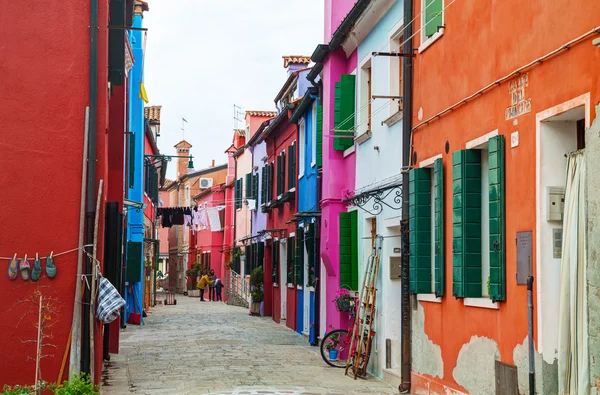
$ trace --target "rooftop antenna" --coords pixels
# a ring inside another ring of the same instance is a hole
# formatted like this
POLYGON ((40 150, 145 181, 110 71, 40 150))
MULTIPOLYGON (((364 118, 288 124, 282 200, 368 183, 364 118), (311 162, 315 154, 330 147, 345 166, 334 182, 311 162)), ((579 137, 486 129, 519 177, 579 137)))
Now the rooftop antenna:
POLYGON ((243 122, 243 117, 244 111, 243 113, 242 107, 238 106, 234 104, 233 106, 234 114, 234 129, 239 129, 239 124, 243 122), (242 115, 242 119, 238 118, 242 115))
POLYGON ((183 117, 181 118, 182 122, 182 128, 181 126, 182 134, 182 140, 185 140, 185 123, 188 123, 188 121, 184 118, 183 117))

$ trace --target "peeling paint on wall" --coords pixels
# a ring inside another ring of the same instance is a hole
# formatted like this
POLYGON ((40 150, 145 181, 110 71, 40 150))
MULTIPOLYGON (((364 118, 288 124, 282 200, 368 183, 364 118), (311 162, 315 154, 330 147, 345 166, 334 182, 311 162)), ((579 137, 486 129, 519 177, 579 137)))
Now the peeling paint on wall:
MULTIPOLYGON (((544 361, 541 354, 535 351, 535 364, 536 392, 540 394, 554 394, 558 393, 558 375, 557 362, 555 359, 553 364, 549 364, 544 361)), ((513 351, 513 359, 514 363, 517 367, 518 374, 519 394, 525 394, 529 393, 529 363, 528 336, 526 336, 522 343, 516 345, 513 351)))
POLYGON ((413 312, 412 323, 412 349, 420 351, 412 353, 412 369, 416 372, 422 374, 426 374, 436 377, 443 378, 444 368, 441 352, 441 347, 432 342, 425 333, 424 328, 424 310, 419 302, 417 311, 413 312))
POLYGON ((495 361, 500 359, 500 352, 496 341, 485 337, 473 336, 468 343, 463 345, 459 353, 456 366, 453 371, 453 377, 458 384, 467 389, 468 393, 472 395, 487 395, 495 393, 495 361))

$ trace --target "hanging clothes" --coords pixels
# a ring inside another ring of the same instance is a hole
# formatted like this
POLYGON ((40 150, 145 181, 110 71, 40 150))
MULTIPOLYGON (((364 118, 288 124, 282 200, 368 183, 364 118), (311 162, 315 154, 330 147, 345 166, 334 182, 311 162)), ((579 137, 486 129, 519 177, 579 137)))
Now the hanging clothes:
POLYGON ((196 210, 193 214, 194 220, 194 224, 196 228, 197 231, 203 230, 208 228, 208 223, 206 211, 204 208, 203 208, 196 210))
POLYGON ((175 212, 172 214, 171 221, 173 225, 184 225, 184 213, 182 209, 175 209, 175 212))
POLYGON ((584 152, 580 151, 568 155, 567 176, 565 191, 560 287, 559 291, 558 360, 558 394, 580 395, 589 394, 590 384, 587 313, 586 272, 587 263, 585 194, 586 172, 584 152))
POLYGON ((210 229, 214 232, 221 231, 222 229, 220 218, 218 212, 219 211, 215 208, 207 208, 206 210, 210 225, 210 229))

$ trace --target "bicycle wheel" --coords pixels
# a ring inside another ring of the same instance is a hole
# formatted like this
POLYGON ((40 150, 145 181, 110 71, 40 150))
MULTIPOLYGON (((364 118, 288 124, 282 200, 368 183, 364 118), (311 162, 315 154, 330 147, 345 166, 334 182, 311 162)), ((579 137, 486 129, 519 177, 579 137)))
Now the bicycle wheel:
POLYGON ((348 332, 348 330, 342 329, 336 329, 326 334, 321 342, 320 349, 323 360, 330 366, 338 368, 345 368, 351 342, 351 337, 348 332))

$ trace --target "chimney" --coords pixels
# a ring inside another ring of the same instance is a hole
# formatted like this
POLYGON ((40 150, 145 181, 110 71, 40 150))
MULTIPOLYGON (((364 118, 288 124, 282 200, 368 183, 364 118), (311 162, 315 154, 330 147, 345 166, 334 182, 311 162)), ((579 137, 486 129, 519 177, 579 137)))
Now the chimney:
POLYGON ((284 63, 284 67, 287 71, 288 78, 294 71, 308 67, 311 62, 310 56, 299 56, 291 55, 289 56, 283 56, 284 63))
POLYGON ((175 145, 177 156, 181 156, 177 160, 177 176, 178 178, 182 176, 187 173, 190 165, 191 165, 193 171, 193 162, 191 162, 189 157, 190 155, 190 148, 193 146, 185 140, 181 140, 177 145, 175 145))
POLYGON ((215 161, 213 158, 211 167, 215 167, 215 161))

